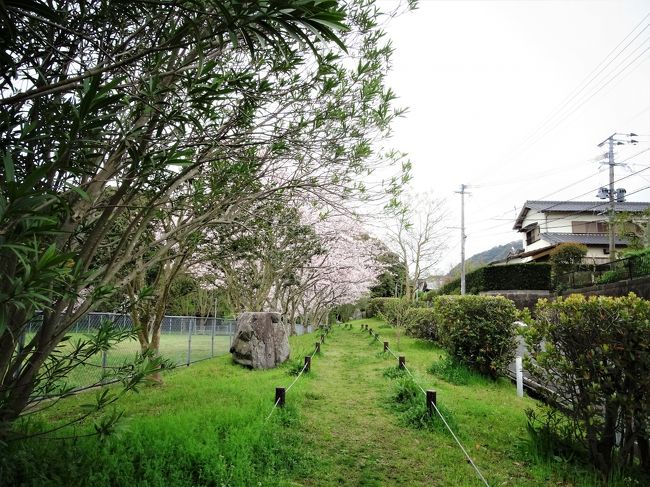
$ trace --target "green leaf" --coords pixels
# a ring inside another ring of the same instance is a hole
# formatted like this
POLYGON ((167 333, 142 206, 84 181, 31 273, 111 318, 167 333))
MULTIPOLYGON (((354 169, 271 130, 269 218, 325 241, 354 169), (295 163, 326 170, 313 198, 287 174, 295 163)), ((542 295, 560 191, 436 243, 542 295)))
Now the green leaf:
POLYGON ((9 151, 7 150, 3 156, 3 163, 5 171, 5 177, 6 181, 11 183, 15 183, 15 170, 12 157, 9 151))

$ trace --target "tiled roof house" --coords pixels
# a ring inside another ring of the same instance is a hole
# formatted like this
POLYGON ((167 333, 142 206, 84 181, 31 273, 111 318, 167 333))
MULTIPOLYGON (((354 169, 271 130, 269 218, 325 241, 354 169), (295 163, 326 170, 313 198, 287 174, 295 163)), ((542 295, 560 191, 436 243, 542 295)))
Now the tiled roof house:
MULTIPOLYGON (((601 201, 594 202, 584 201, 546 201, 532 200, 525 202, 515 221, 514 229, 522 234, 524 245, 523 251, 495 264, 538 261, 548 260, 551 250, 561 243, 581 243, 588 247, 587 259, 597 264, 609 261, 608 213, 609 203, 601 201)), ((641 213, 650 207, 650 202, 616 202, 615 212, 641 213)), ((615 246, 622 249, 629 244, 626 240, 616 237, 615 246)))

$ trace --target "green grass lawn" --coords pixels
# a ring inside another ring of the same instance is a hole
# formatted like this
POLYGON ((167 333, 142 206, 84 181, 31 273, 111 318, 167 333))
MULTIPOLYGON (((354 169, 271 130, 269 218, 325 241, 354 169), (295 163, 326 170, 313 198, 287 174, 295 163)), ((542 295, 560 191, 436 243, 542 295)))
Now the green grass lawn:
MULTIPOLYGON (((354 322, 354 330, 335 327, 323 346, 323 354, 314 358, 311 374, 304 374, 287 394, 287 405, 265 421, 273 406, 275 387, 289 385, 304 356, 312 352, 317 334, 291 338, 292 360, 278 369, 253 372, 233 364, 227 355, 166 373, 164 386, 144 388, 139 394, 131 394, 119 404, 125 414, 115 434, 101 441, 96 436, 71 440, 41 439, 10 444, 8 452, 0 456, 0 478, 12 485, 81 485, 102 486, 133 485, 156 486, 224 485, 351 486, 466 486, 482 485, 449 433, 438 423, 422 428, 414 428, 412 418, 392 400, 401 380, 395 377, 396 360, 354 322)), ((586 466, 558 460, 546 461, 532 454, 528 445, 524 409, 535 405, 531 398, 516 398, 514 385, 504 379, 494 382, 474 377, 464 378, 465 385, 454 385, 426 371, 445 354, 429 342, 408 338, 376 321, 367 320, 398 355, 404 355, 409 368, 424 388, 438 391, 438 403, 490 485, 535 486, 599 486, 596 474, 586 466)), ((63 423, 79 414, 78 406, 90 400, 87 392, 68 399, 32 418, 31 431, 63 423)), ((87 421, 74 431, 80 435, 92 430, 92 421, 87 421)), ((71 429, 56 432, 58 437, 71 435, 71 429)), ((611 485, 644 485, 620 482, 611 485)))
MULTIPOLYGON (((214 349, 211 334, 193 334, 191 338, 191 347, 188 346, 188 335, 176 333, 163 333, 161 337, 160 352, 165 358, 170 360, 177 365, 187 365, 189 352, 190 363, 210 358, 213 352, 215 357, 228 354, 232 338, 222 335, 214 335, 214 349)), ((87 365, 75 368, 68 376, 67 385, 74 388, 82 388, 97 384, 102 380, 102 354, 96 354, 89 360, 87 365)), ((140 350, 139 342, 134 339, 120 342, 108 351, 106 355, 106 367, 117 367, 127 362, 131 362, 140 350)), ((87 339, 89 335, 78 332, 67 334, 70 338, 67 343, 71 346, 77 341, 87 339)), ((32 337, 28 335, 25 340, 29 341, 32 337)))

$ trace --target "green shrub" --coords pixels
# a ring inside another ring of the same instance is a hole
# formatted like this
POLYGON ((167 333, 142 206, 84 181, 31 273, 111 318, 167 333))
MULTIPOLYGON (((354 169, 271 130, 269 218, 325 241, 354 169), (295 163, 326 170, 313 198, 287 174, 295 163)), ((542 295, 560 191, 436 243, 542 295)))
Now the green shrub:
POLYGON ((620 298, 597 296, 586 298, 582 295, 573 295, 553 301, 540 300, 536 308, 536 319, 526 332, 526 342, 529 354, 526 367, 533 379, 544 384, 551 384, 558 395, 551 398, 551 404, 565 413, 572 424, 572 429, 584 444, 593 463, 606 474, 634 464, 635 451, 638 447, 641 465, 646 472, 650 471, 650 303, 631 294, 620 298))
MULTIPOLYGON (((549 260, 551 267, 551 275, 553 284, 558 285, 562 276, 577 270, 582 262, 587 252, 587 248, 585 245, 576 243, 561 243, 550 252, 549 260)), ((573 285, 570 278, 568 282, 569 286, 573 285)))
POLYGON ((407 335, 418 338, 421 338, 434 341, 438 339, 437 327, 435 317, 436 315, 434 309, 430 308, 409 308, 406 313, 405 322, 405 330, 407 335))
POLYGON ((449 357, 446 357, 435 362, 429 367, 428 372, 441 378, 447 382, 457 385, 477 384, 484 385, 488 379, 468 368, 463 364, 449 357))
POLYGON ((517 312, 513 302, 500 296, 440 296, 434 303, 438 328, 439 340, 452 359, 463 363, 482 374, 495 377, 513 360, 516 347, 515 335, 517 312))
MULTIPOLYGON (((396 377, 391 396, 391 400, 389 405, 398 415, 401 423, 407 426, 417 429, 433 429, 441 432, 446 431, 444 425, 437 414, 430 415, 426 402, 426 397, 415 382, 410 376, 403 376, 401 377, 396 377)), ((458 431, 458 426, 453 413, 442 404, 437 404, 438 409, 452 429, 458 431)))
POLYGON ((405 326, 407 314, 412 305, 412 304, 407 298, 381 298, 384 300, 382 311, 377 315, 382 319, 386 321, 390 326, 399 327, 405 326))
POLYGON ((367 318, 376 317, 380 316, 381 313, 383 313, 385 305, 387 301, 395 299, 400 299, 398 298, 377 297, 379 298, 372 298, 368 301, 368 305, 366 309, 366 314, 367 318))
MULTIPOLYGON (((551 288, 551 267, 545 263, 524 263, 499 266, 488 266, 480 268, 466 275, 466 289, 469 294, 477 294, 482 291, 503 290, 547 290, 551 288)), ((438 295, 460 294, 460 279, 456 279, 441 287, 438 291, 438 295)))
POLYGON ((598 277, 596 281, 597 284, 604 284, 608 283, 615 282, 621 279, 620 272, 619 272, 615 270, 610 270, 605 272, 598 277))

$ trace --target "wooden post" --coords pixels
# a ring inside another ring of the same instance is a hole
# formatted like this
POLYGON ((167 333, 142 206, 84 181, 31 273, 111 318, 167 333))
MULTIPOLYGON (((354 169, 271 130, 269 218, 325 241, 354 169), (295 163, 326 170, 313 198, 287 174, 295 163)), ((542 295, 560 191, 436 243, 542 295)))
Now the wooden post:
POLYGON ((275 402, 277 403, 278 407, 284 407, 285 403, 286 395, 286 389, 283 387, 276 387, 275 398, 275 402))
POLYGON ((373 333, 373 329, 371 328, 367 331, 369 331, 369 335, 372 335, 373 333))
POLYGON ((437 405, 437 394, 435 390, 427 390, 426 393, 427 406, 428 412, 430 417, 433 417, 434 409, 433 405, 437 405))
POLYGON ((399 369, 404 369, 405 367, 405 357, 403 356, 399 356, 398 361, 398 365, 399 369))
POLYGON ((310 372, 311 366, 311 357, 309 356, 305 356, 304 358, 305 368, 305 372, 310 372))
POLYGON ((320 338, 320 342, 323 343, 325 342, 325 335, 321 334, 320 338))
POLYGON ((315 349, 316 353, 320 353, 321 349, 320 342, 316 342, 315 345, 315 349))
POLYGON ((385 341, 386 342, 383 342, 384 347, 383 351, 386 352, 388 351, 389 346, 389 342, 385 341))

